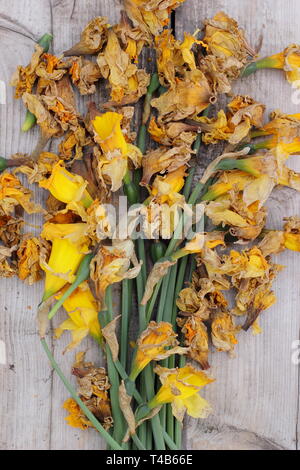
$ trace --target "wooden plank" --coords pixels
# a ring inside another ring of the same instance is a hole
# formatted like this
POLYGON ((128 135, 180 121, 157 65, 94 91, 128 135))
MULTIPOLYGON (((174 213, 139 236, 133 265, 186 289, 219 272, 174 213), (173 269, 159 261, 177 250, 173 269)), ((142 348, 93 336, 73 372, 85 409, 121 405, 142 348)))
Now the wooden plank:
MULTIPOLYGON (((53 32, 54 40, 54 50, 57 55, 68 49, 79 40, 80 34, 84 27, 90 20, 96 16, 107 16, 111 25, 119 21, 119 9, 116 3, 106 0, 100 2, 96 0, 87 0, 83 2, 70 0, 52 1, 53 32)), ((70 449, 91 450, 103 449, 107 446, 99 437, 98 433, 93 430, 89 430, 84 432, 69 427, 64 420, 67 412, 61 408, 65 399, 68 398, 64 387, 57 376, 53 376, 53 382, 51 400, 52 405, 51 426, 50 430, 51 438, 50 448, 54 450, 61 449, 72 450, 70 449)), ((63 355, 63 351, 70 340, 70 336, 66 333, 65 337, 54 343, 54 353, 67 377, 70 377, 71 367, 74 361, 74 351, 63 355)), ((81 113, 86 113, 86 104, 91 101, 95 100, 97 104, 102 102, 107 101, 107 92, 104 85, 101 85, 100 89, 97 94, 90 97, 77 97, 78 107, 81 113)), ((93 361, 99 365, 104 363, 102 355, 97 345, 91 339, 84 342, 82 349, 87 348, 87 360, 93 361)), ((57 326, 65 317, 65 313, 61 312, 54 321, 54 326, 57 326)))
MULTIPOLYGON (((0 418, 1 426, 0 449, 49 449, 49 427, 51 412, 51 372, 46 360, 39 360, 42 353, 36 331, 35 310, 41 298, 42 285, 36 285, 31 288, 15 279, 9 280, 1 279, 0 320, 0 340, 6 344, 6 365, 0 364, 0 391, 1 401, 0 418)), ((26 0, 22 2, 14 0, 0 3, 0 76, 6 86, 6 105, 0 104, 0 141, 1 155, 7 157, 18 151, 28 152, 32 150, 37 133, 21 134, 20 128, 24 115, 24 109, 22 103, 13 99, 13 90, 8 86, 11 76, 17 65, 28 63, 32 54, 34 43, 44 32, 51 30, 51 15, 48 1, 40 0, 38 9, 35 0, 26 0)), ((39 218, 34 216, 28 219, 33 224, 39 224, 39 218)), ((40 194, 37 199, 41 201, 40 194)))
MULTIPOLYGON (((279 447, 291 449, 296 449, 296 429, 299 405, 299 368, 291 362, 292 343, 299 338, 299 330, 300 320, 298 306, 300 291, 298 280, 300 275, 299 254, 288 252, 276 257, 276 261, 286 266, 285 272, 281 273, 275 287, 278 297, 278 302, 262 316, 261 323, 264 331, 262 335, 253 337, 251 333, 241 335, 236 358, 232 359, 221 353, 212 354, 212 374, 217 380, 208 390, 206 396, 214 406, 214 415, 206 421, 189 420, 187 424, 186 444, 187 448, 226 449, 267 449, 279 447)), ((201 25, 200 20, 212 16, 220 9, 237 19, 253 46, 259 43, 260 34, 264 39, 261 54, 266 55, 280 51, 291 43, 299 43, 299 32, 295 22, 299 7, 299 2, 292 0, 283 3, 279 0, 268 0, 264 2, 249 0, 225 0, 212 2, 204 0, 189 0, 176 12, 176 33, 180 38, 184 31, 193 32, 201 25)), ((235 93, 247 94, 266 104, 268 112, 277 108, 289 113, 298 112, 298 106, 292 102, 293 91, 280 72, 264 71, 236 83, 234 89, 235 93)), ((300 195, 289 189, 276 189, 269 202, 269 214, 268 227, 279 229, 282 225, 282 217, 299 214, 300 206, 300 195)), ((299 157, 294 157, 289 166, 296 170, 300 170, 299 157)), ((207 166, 203 155, 203 166, 207 166)))

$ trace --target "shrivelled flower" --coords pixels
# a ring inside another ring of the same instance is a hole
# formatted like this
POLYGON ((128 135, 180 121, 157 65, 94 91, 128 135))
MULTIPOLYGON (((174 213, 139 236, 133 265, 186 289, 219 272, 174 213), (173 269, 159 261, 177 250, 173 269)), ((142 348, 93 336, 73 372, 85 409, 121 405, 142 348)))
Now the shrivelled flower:
POLYGON ((165 86, 174 86, 176 83, 177 77, 183 74, 185 70, 196 70, 196 63, 195 56, 192 50, 193 44, 203 44, 202 41, 197 40, 196 37, 185 33, 184 38, 182 42, 175 39, 170 30, 165 29, 160 35, 155 37, 155 45, 157 53, 157 66, 161 84, 165 86))
POLYGON ((42 279, 43 275, 42 269, 40 265, 40 257, 41 251, 47 252, 49 253, 50 249, 50 245, 44 240, 40 238, 34 237, 25 237, 22 241, 19 248, 17 252, 18 260, 18 276, 22 281, 27 280, 30 285, 42 279))
MULTIPOLYGON (((84 403, 99 421, 107 431, 112 426, 113 420, 111 410, 110 400, 108 394, 110 387, 106 371, 104 368, 95 367, 93 363, 84 361, 85 357, 85 353, 81 352, 81 353, 76 354, 76 361, 73 366, 72 371, 73 375, 77 378, 78 392, 81 399, 84 403)), ((67 410, 70 414, 65 419, 70 426, 84 430, 93 425, 86 417, 77 404, 74 399, 70 398, 64 402, 63 408, 67 410)))
POLYGON ((68 51, 64 52, 64 56, 83 55, 95 54, 100 51, 107 40, 107 35, 109 26, 107 18, 98 16, 88 23, 81 34, 80 42, 75 45, 68 51))
POLYGON ((158 392, 148 405, 152 408, 158 407, 171 402, 173 415, 182 423, 185 413, 194 418, 206 418, 211 411, 211 407, 208 402, 199 395, 201 389, 208 384, 215 380, 208 377, 203 371, 199 371, 190 365, 186 365, 185 367, 177 369, 169 369, 157 366, 154 371, 159 375, 162 385, 158 392))
POLYGON ((192 155, 192 149, 185 145, 181 145, 180 147, 169 148, 165 147, 161 147, 155 150, 148 152, 144 157, 142 161, 143 167, 143 177, 140 185, 148 185, 153 175, 157 173, 173 172, 180 168, 185 166, 190 160, 192 155))
POLYGON ((132 368, 130 379, 134 381, 143 369, 152 361, 159 361, 165 359, 171 355, 176 354, 186 354, 187 349, 177 346, 180 344, 176 339, 177 336, 173 329, 172 324, 164 322, 157 323, 153 321, 151 321, 147 329, 139 336, 137 343, 137 349, 132 368))
POLYGON ((185 319, 185 318, 178 320, 179 326, 182 326, 182 332, 184 336, 186 346, 188 346, 189 350, 188 354, 190 358, 196 361, 200 364, 202 369, 206 370, 210 367, 208 359, 209 347, 208 331, 206 326, 201 318, 193 315, 185 319))
POLYGON ((201 111, 205 110, 209 106, 210 102, 214 98, 208 82, 205 76, 201 70, 196 69, 191 71, 186 71, 182 79, 178 78, 176 84, 158 98, 153 99, 151 103, 153 107, 157 108, 159 115, 159 119, 165 122, 184 120, 184 119, 197 117, 201 111))
POLYGON ((21 205, 25 211, 29 214, 38 213, 44 210, 38 205, 31 201, 32 192, 23 186, 20 181, 17 177, 9 173, 4 172, 0 176, 0 207, 2 212, 7 215, 11 214, 16 206, 21 205))
POLYGON ((184 185, 185 181, 184 177, 186 176, 186 166, 182 166, 173 172, 171 172, 164 176, 156 176, 156 177, 151 188, 151 192, 150 197, 158 204, 167 204, 171 206, 175 204, 179 204, 184 200, 183 196, 179 194, 184 185))
POLYGON ((206 20, 206 25, 205 34, 203 41, 207 46, 207 52, 225 61, 231 62, 232 66, 239 70, 243 68, 249 57, 255 55, 255 51, 251 48, 247 42, 243 31, 239 28, 238 23, 223 12, 219 12, 211 19, 206 20))
POLYGON ((261 127, 265 108, 263 104, 257 102, 248 96, 236 96, 228 105, 229 112, 226 115, 223 110, 219 111, 217 118, 200 117, 196 120, 200 122, 200 127, 203 132, 203 140, 206 144, 215 143, 221 140, 226 140, 233 145, 237 144, 247 137, 252 127, 261 127))
POLYGON ((112 246, 107 246, 101 245, 91 263, 91 278, 95 283, 97 295, 98 295, 101 302, 104 301, 105 293, 108 286, 121 281, 124 279, 131 279, 136 277, 141 269, 141 265, 137 261, 135 255, 133 242, 130 240, 121 241, 117 240, 113 240, 112 246), (132 261, 133 268, 130 267, 132 261))
POLYGON ((70 67, 69 72, 73 83, 79 90, 80 94, 84 96, 94 94, 96 91, 96 84, 101 77, 102 76, 99 68, 97 64, 89 60, 84 59, 81 57, 74 57, 68 60, 70 67))
POLYGON ((124 7, 127 14, 134 24, 140 28, 140 29, 150 33, 155 36, 162 30, 164 26, 168 25, 170 20, 170 11, 181 5, 186 0, 124 0, 124 7))
POLYGON ((287 249, 294 251, 300 252, 300 218, 296 216, 293 217, 285 218, 285 223, 282 231, 268 231, 263 240, 260 242, 259 247, 264 255, 264 256, 268 256, 272 254, 277 254, 287 249))
POLYGON ((211 326, 211 333, 212 341, 214 345, 218 351, 233 352, 235 345, 239 342, 236 338, 236 333, 241 329, 235 325, 233 316, 229 313, 224 311, 219 311, 213 315, 211 326))
POLYGON ((197 136, 198 126, 192 125, 182 122, 171 122, 165 124, 161 122, 158 123, 154 116, 149 123, 148 131, 154 141, 162 145, 166 146, 175 147, 173 146, 180 147, 181 145, 185 145, 191 147, 195 140, 197 136))
POLYGON ((142 69, 138 69, 136 64, 132 63, 130 55, 122 49, 119 39, 113 29, 108 30, 108 40, 106 45, 104 51, 99 54, 97 61, 101 73, 104 78, 108 80, 111 88, 111 94, 112 104, 123 105, 134 103, 142 96, 146 93, 149 82, 149 75, 142 69))
POLYGON ((36 70, 39 64, 44 51, 42 47, 37 44, 35 47, 35 51, 32 56, 30 64, 25 67, 19 66, 13 76, 11 82, 11 86, 16 87, 15 96, 16 98, 20 98, 25 92, 31 93, 32 90, 37 78, 36 70))

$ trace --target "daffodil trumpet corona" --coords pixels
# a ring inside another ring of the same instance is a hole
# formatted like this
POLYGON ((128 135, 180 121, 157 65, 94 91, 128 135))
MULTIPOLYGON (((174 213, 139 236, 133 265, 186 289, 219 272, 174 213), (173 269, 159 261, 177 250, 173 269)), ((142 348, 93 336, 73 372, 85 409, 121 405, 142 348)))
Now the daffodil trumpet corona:
POLYGON ((71 295, 77 288, 80 284, 89 279, 90 273, 90 263, 94 255, 93 253, 92 253, 85 256, 82 261, 79 267, 74 281, 64 293, 54 306, 53 306, 48 315, 49 321, 53 318, 63 304, 71 295))
POLYGON ((44 260, 40 261, 42 269, 46 272, 45 283, 45 289, 42 301, 46 301, 56 293, 62 289, 67 283, 73 283, 75 274, 79 266, 85 255, 89 253, 89 240, 86 235, 87 229, 87 224, 83 223, 71 224, 61 224, 45 223, 41 237, 52 242, 52 247, 50 256, 48 262, 44 260))

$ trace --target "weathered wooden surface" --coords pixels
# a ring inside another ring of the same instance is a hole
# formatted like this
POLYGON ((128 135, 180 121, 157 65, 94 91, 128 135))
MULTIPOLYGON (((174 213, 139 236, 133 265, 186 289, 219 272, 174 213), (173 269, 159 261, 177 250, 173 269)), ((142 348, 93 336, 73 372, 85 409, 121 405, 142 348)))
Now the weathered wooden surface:
MULTIPOLYGON (((214 405, 214 415, 205 422, 189 420, 186 426, 186 447, 190 449, 297 449, 300 425, 299 416, 299 366, 292 364, 292 343, 299 339, 300 317, 298 306, 300 295, 300 264, 297 254, 287 252, 277 257, 277 262, 286 265, 275 286, 279 302, 265 313, 261 320, 263 334, 255 337, 250 333, 241 335, 236 358, 232 359, 218 352, 212 356, 212 374, 217 379, 205 395, 214 405)), ((61 406, 67 395, 62 385, 52 373, 40 347, 35 324, 35 309, 41 297, 42 285, 29 288, 16 280, 1 280, 0 319, 0 340, 6 344, 6 364, 0 364, 0 449, 99 449, 104 447, 94 431, 81 432, 67 427, 64 421, 65 413, 61 406)), ((21 0, 0 0, 0 79, 7 84, 16 65, 27 63, 31 55, 34 41, 47 31, 54 33, 54 52, 59 53, 76 41, 82 28, 94 15, 107 15, 111 23, 118 20, 118 5, 109 0, 21 0)), ((186 4, 175 13, 176 32, 179 37, 184 31, 193 32, 204 18, 212 15, 221 9, 235 17, 245 29, 252 44, 257 45, 263 33, 262 53, 266 55, 282 49, 289 44, 300 42, 297 20, 299 13, 299 0, 187 0, 186 4)), ((285 112, 298 112, 299 105, 293 104, 291 87, 285 82, 280 72, 261 72, 236 84, 235 91, 248 94, 266 103, 268 111, 278 108, 285 112)), ((22 136, 19 129, 24 115, 22 104, 13 100, 11 90, 7 86, 7 105, 0 105, 0 154, 6 157, 18 151, 27 152, 33 150, 37 137, 36 131, 22 136)), ((280 228, 284 216, 300 214, 300 195, 290 190, 277 188, 269 203, 270 211, 268 227, 280 228)), ((68 341, 67 335, 58 342, 52 342, 53 350, 65 373, 69 374, 73 355, 62 356, 62 352, 68 341)), ((90 340, 86 345, 89 359, 99 361, 97 349, 90 340)), ((291 167, 300 171, 299 156, 291 159, 291 167)), ((38 217, 30 217, 29 223, 40 224, 38 217)), ((60 316, 55 323, 62 321, 60 316)))

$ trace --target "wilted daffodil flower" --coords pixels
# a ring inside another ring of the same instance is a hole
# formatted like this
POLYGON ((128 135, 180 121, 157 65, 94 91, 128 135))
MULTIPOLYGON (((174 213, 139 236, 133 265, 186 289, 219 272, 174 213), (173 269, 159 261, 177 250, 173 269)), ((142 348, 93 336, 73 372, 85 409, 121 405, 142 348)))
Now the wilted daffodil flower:
POLYGON ((254 56, 255 52, 249 45, 246 40, 244 33, 239 27, 237 22, 222 12, 219 12, 211 19, 206 20, 205 36, 203 41, 207 46, 207 52, 212 55, 222 60, 234 63, 234 68, 239 71, 246 63, 249 56, 254 56))
POLYGON ((185 247, 179 250, 172 255, 173 260, 186 256, 190 254, 200 253, 204 248, 212 249, 220 245, 225 246, 224 239, 224 234, 221 232, 209 232, 207 233, 197 233, 194 238, 190 241, 186 243, 185 247))
POLYGON ((101 50, 107 39, 107 33, 109 26, 107 17, 96 17, 87 24, 81 34, 80 42, 75 45, 69 50, 64 52, 64 56, 75 56, 84 55, 95 54, 101 50))
POLYGON ((219 111, 216 118, 209 118, 205 116, 196 119, 200 123, 200 127, 203 132, 203 140, 206 144, 215 143, 221 140, 226 140, 233 145, 237 144, 247 137, 252 127, 261 127, 263 123, 263 119, 265 108, 265 106, 248 96, 244 96, 238 95, 227 105, 228 109, 227 115, 223 110, 219 111))
MULTIPOLYGON (((109 396, 110 383, 105 369, 101 367, 97 367, 91 362, 85 362, 85 352, 80 352, 76 354, 76 360, 72 367, 72 374, 77 378, 77 390, 79 397, 107 431, 112 425, 113 421, 111 414, 111 406, 109 396)), ((91 422, 87 418, 79 406, 73 398, 69 398, 62 407, 67 410, 70 414, 65 418, 68 424, 73 427, 83 429, 93 426, 91 422)))
POLYGON ((235 325, 233 316, 229 312, 219 311, 213 315, 211 326, 211 335, 213 344, 218 351, 223 351, 231 353, 233 352, 235 345, 239 342, 236 338, 236 333, 241 329, 235 325))
POLYGON ((242 76, 247 76, 256 71, 260 69, 270 68, 283 70, 289 83, 290 83, 296 88, 300 88, 300 46, 295 44, 291 44, 282 52, 262 59, 255 62, 250 63, 245 69, 242 76))
MULTIPOLYGON (((87 282, 84 282, 73 292, 63 304, 63 306, 68 313, 69 319, 65 320, 55 331, 56 338, 59 338, 65 330, 71 331, 72 337, 72 341, 67 347, 65 352, 69 351, 79 345, 86 336, 91 335, 99 344, 101 341, 101 330, 98 318, 98 313, 99 309, 97 303, 92 294, 87 282)), ((55 297, 59 300, 60 296, 55 297)))
POLYGON ((52 242, 52 249, 48 262, 44 259, 40 259, 41 268, 46 272, 45 287, 43 301, 45 301, 61 289, 68 283, 72 283, 74 279, 74 275, 84 257, 88 253, 89 247, 89 240, 86 234, 88 229, 87 224, 82 223, 74 224, 60 224, 46 223, 41 234, 42 238, 52 242))
POLYGON ((142 154, 137 147, 127 142, 121 128, 121 123, 123 119, 123 115, 118 113, 108 112, 97 117, 92 121, 95 132, 95 139, 100 146, 104 156, 99 156, 98 166, 100 174, 109 178, 111 185, 111 190, 114 192, 121 188, 124 177, 128 169, 128 160, 130 159, 136 168, 140 167, 142 158, 142 154))
POLYGON ((187 118, 193 118, 197 117, 199 113, 207 108, 213 98, 213 93, 206 77, 202 71, 198 69, 190 71, 185 71, 184 76, 176 80, 176 84, 170 88, 163 94, 159 97, 152 100, 151 105, 155 108, 157 108, 162 121, 166 122, 183 120, 187 118))
POLYGON ((29 214, 38 213, 36 212, 41 212, 44 210, 40 206, 31 201, 32 192, 23 186, 18 178, 12 174, 4 172, 0 176, 0 205, 1 211, 7 215, 13 212, 15 207, 19 205, 29 214))
POLYGON ((104 51, 99 54, 97 61, 101 73, 104 78, 108 80, 111 88, 111 97, 112 101, 109 103, 112 107, 116 104, 120 105, 124 105, 137 102, 140 97, 146 94, 149 83, 149 76, 144 69, 140 69, 132 61, 132 51, 129 49, 123 50, 123 45, 113 27, 108 30, 108 38, 104 51))
POLYGON ((144 31, 148 32, 155 36, 162 30, 164 26, 168 25, 170 20, 170 14, 171 10, 176 8, 182 4, 185 0, 124 0, 124 7, 127 14, 134 24, 144 31))
POLYGON ((268 256, 272 254, 277 254, 287 249, 298 252, 300 252, 300 218, 296 216, 293 217, 285 218, 285 223, 282 231, 268 231, 264 238, 259 245, 260 249, 264 255, 264 256, 268 256))
POLYGON ((41 181, 38 186, 48 190, 56 199, 67 204, 81 202, 84 207, 88 208, 93 202, 86 189, 88 182, 83 179, 80 175, 73 174, 66 170, 62 161, 58 161, 53 168, 50 177, 41 181))
POLYGON ((171 355, 176 354, 185 354, 188 350, 179 346, 179 343, 176 339, 177 336, 173 329, 172 324, 164 322, 157 323, 152 321, 144 332, 140 336, 137 342, 137 351, 134 360, 130 377, 130 379, 134 381, 140 373, 152 360, 159 361, 165 359, 171 355))
POLYGON ((268 135, 274 135, 280 138, 285 138, 285 142, 289 142, 299 136, 300 122, 300 113, 292 114, 284 114, 279 110, 273 111, 270 116, 270 121, 266 124, 258 129, 251 132, 251 138, 253 138, 268 135))
POLYGON ((157 66, 161 84, 165 86, 175 85, 177 76, 182 75, 188 66, 190 70, 196 70, 195 54, 191 51, 194 44, 199 44, 203 45, 202 41, 197 40, 196 37, 185 33, 183 42, 176 40, 171 31, 166 28, 160 35, 155 38, 155 42, 157 54, 157 66))
POLYGON ((209 378, 203 371, 198 371, 189 364, 182 368, 169 369, 157 366, 154 371, 159 375, 162 385, 158 392, 148 405, 150 409, 162 406, 167 403, 171 403, 173 415, 182 423, 185 413, 194 418, 206 418, 211 411, 211 406, 206 400, 199 395, 201 389, 208 384, 214 382, 214 379, 209 378))
POLYGON ((171 206, 180 203, 184 202, 184 197, 180 194, 179 194, 184 185, 185 181, 186 171, 186 166, 182 166, 175 171, 167 174, 166 176, 156 176, 151 189, 151 195, 157 204, 167 204, 171 206))
POLYGON ((96 255, 91 262, 91 279, 95 282, 96 292, 101 302, 104 301, 105 293, 108 286, 121 281, 124 279, 131 279, 136 277, 139 273, 141 266, 137 261, 134 250, 134 243, 130 240, 121 241, 117 240, 113 240, 112 246, 107 246, 101 245, 96 255), (131 263, 134 265, 130 268, 131 263))
POLYGON ((201 253, 202 250, 207 249, 212 249, 220 245, 224 245, 224 234, 221 232, 210 232, 208 233, 197 233, 193 239, 185 245, 185 247, 175 252, 171 255, 162 259, 155 263, 149 275, 146 283, 144 295, 141 304, 145 305, 151 297, 155 286, 168 272, 171 267, 177 263, 178 259, 193 253, 201 253))

